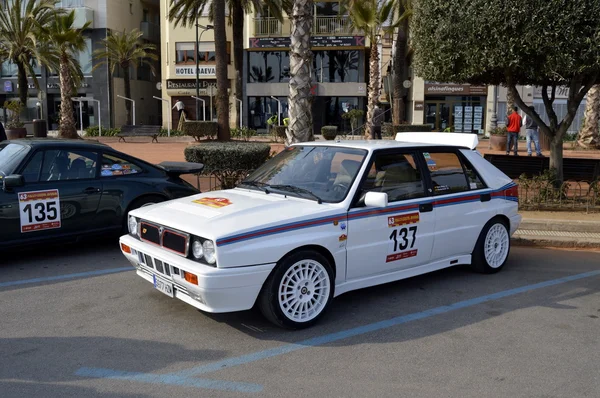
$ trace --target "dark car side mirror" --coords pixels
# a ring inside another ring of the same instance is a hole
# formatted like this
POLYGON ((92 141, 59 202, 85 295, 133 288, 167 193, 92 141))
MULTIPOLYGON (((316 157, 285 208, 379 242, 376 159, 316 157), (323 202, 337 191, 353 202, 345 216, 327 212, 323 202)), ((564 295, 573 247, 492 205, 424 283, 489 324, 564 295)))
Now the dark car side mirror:
POLYGON ((21 175, 10 175, 3 178, 2 177, 2 182, 3 190, 5 191, 9 191, 13 189, 14 188, 20 187, 24 185, 24 177, 21 175))

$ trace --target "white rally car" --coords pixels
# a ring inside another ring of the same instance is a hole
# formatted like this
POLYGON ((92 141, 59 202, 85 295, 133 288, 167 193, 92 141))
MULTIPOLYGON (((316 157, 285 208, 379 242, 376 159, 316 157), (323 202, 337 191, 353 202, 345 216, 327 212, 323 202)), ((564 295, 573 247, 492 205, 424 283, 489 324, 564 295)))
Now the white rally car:
POLYGON ((129 234, 120 238, 121 250, 137 270, 137 274, 153 284, 160 291, 207 312, 229 312, 251 309, 256 303, 268 319, 278 325, 291 328, 308 327, 320 318, 334 297, 349 291, 398 280, 460 264, 471 264, 476 271, 492 274, 503 267, 509 254, 510 238, 522 220, 518 211, 518 191, 515 183, 476 152, 477 139, 474 135, 443 133, 402 133, 393 141, 310 142, 290 146, 250 175, 235 189, 209 192, 137 209, 130 213, 129 234))

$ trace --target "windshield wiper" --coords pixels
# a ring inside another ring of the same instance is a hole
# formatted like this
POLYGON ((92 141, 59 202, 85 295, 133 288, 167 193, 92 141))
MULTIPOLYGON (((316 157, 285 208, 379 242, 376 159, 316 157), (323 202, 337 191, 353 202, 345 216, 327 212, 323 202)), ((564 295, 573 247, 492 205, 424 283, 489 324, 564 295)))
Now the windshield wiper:
POLYGON ((312 197, 316 200, 318 204, 322 204, 322 199, 311 191, 307 189, 299 187, 292 185, 270 185, 264 189, 266 189, 266 190, 270 189, 274 189, 278 190, 291 192, 300 194, 304 194, 308 195, 312 197))
POLYGON ((267 186, 268 188, 269 184, 257 181, 243 181, 239 184, 242 185, 258 188, 268 194, 269 193, 266 188, 267 186))

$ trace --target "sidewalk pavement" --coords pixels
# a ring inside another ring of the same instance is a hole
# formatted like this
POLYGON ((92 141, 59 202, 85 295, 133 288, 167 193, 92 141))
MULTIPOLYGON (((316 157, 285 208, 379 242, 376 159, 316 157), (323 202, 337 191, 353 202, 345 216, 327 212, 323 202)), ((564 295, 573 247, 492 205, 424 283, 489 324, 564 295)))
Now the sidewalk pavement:
MULTIPOLYGON (((523 219, 519 229, 513 237, 513 245, 585 249, 600 249, 600 214, 588 214, 581 212, 574 212, 522 211, 523 219)), ((195 141, 189 137, 161 137, 158 143, 151 143, 149 139, 139 138, 123 143, 119 143, 117 137, 103 137, 99 140, 115 149, 140 158, 152 163, 159 163, 166 160, 175 161, 185 161, 184 150, 188 145, 194 145, 195 141)), ((592 151, 586 150, 574 151, 565 149, 565 156, 579 157, 583 156, 600 158, 600 151, 592 151)), ((494 153, 487 149, 488 141, 481 141, 478 150, 483 153, 494 153)), ((185 176, 186 180, 194 185, 198 182, 195 176, 185 176)), ((274 150, 283 148, 283 144, 273 144, 274 150)))

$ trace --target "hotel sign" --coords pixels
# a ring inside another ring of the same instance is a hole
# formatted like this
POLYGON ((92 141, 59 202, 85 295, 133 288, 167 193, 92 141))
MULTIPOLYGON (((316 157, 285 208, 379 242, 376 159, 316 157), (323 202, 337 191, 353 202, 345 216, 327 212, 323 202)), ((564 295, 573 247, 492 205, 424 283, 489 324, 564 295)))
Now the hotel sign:
MULTIPOLYGON (((180 76, 196 76, 196 66, 175 66, 175 75, 180 76)), ((216 67, 213 65, 209 66, 201 66, 198 68, 199 76, 204 77, 216 77, 216 67)))
MULTIPOLYGON (((184 79, 180 80, 174 79, 176 80, 167 80, 166 85, 166 94, 170 96, 196 96, 196 83, 195 79, 184 79)), ((211 96, 212 91, 212 96, 216 96, 217 91, 216 80, 199 80, 198 84, 199 90, 199 95, 204 96, 211 96)))

